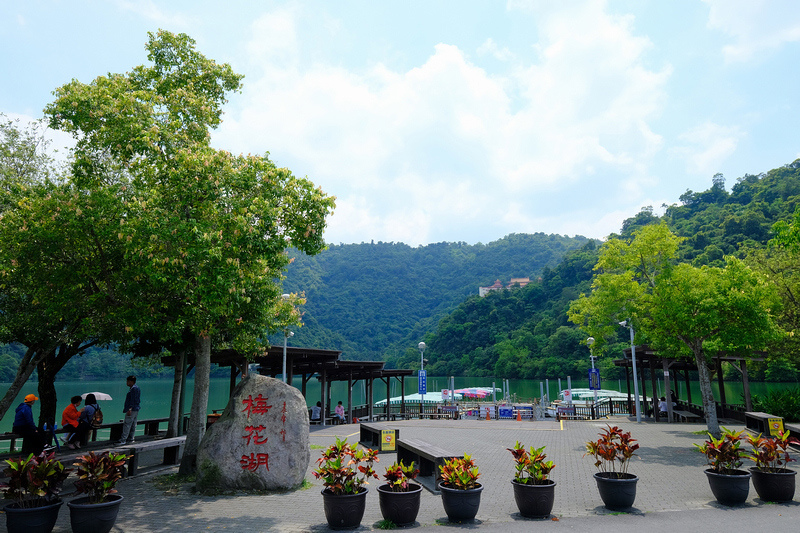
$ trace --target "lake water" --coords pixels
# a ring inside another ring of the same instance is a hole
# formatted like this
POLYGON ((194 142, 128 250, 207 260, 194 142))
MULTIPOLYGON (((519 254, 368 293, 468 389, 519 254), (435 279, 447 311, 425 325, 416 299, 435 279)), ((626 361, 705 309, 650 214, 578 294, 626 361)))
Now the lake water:
MULTIPOLYGON (((100 402, 106 423, 122 419, 124 401, 128 388, 124 379, 111 381, 64 381, 56 383, 56 391, 59 399, 58 412, 59 423, 61 410, 67 405, 71 396, 94 391, 109 393, 114 400, 100 402)), ((172 379, 143 379, 138 381, 142 394, 142 408, 139 418, 160 418, 169 416, 172 379)), ((539 396, 542 389, 551 399, 557 396, 559 389, 558 379, 550 379, 547 392, 547 382, 536 380, 508 380, 510 393, 522 402, 539 396)), ((229 396, 229 378, 216 378, 211 381, 208 408, 221 410, 226 406, 229 396)), ((7 414, 0 421, 0 432, 11 431, 15 410, 26 394, 32 393, 37 394, 37 383, 27 383, 7 414)), ((455 377, 455 388, 478 387, 491 387, 493 382, 502 390, 502 379, 455 377)), ((771 383, 751 382, 751 394, 763 394, 770 390, 798 387, 798 383, 771 383)), ((726 399, 732 403, 743 403, 741 382, 725 383, 726 399)), ((332 388, 332 402, 347 402, 347 382, 334 382, 332 388)), ((320 383, 313 378, 307 385, 307 403, 310 407, 320 399, 320 383)), ((428 391, 439 391, 447 387, 450 378, 429 376, 427 380, 428 391)), ((353 405, 362 405, 367 402, 364 382, 357 382, 353 389, 353 405)), ((601 386, 605 389, 625 391, 625 381, 604 380, 601 386)), ((375 381, 374 398, 376 402, 386 398, 386 388, 383 382, 375 381)), ((405 394, 416 393, 418 386, 416 376, 405 379, 405 394)), ((693 403, 699 403, 700 397, 699 383, 691 382, 693 403)), ((190 378, 186 398, 186 411, 188 412, 191 401, 193 382, 190 378)), ((400 383, 392 378, 391 397, 400 395, 400 383)), ((677 391, 680 398, 686 398, 685 383, 679 382, 677 391)), ((572 387, 588 387, 588 381, 572 379, 572 387)), ((6 391, 9 383, 0 383, 0 391, 6 391)), ((34 417, 38 417, 39 402, 34 407, 34 417)), ((566 388, 567 382, 565 377, 561 382, 561 389, 566 388)), ((299 377, 294 384, 299 390, 301 386, 299 377)), ((719 398, 717 387, 713 384, 715 396, 719 398)), ((663 393, 663 383, 660 383, 659 395, 663 393)), ((502 394, 499 390, 496 397, 500 398, 502 394)))

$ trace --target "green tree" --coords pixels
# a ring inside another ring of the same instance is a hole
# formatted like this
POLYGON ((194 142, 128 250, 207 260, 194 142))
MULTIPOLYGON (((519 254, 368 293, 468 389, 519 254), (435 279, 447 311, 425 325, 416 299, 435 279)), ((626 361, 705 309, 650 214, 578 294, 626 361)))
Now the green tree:
POLYGON ((194 341, 195 384, 183 471, 193 471, 196 452, 205 429, 212 340, 251 354, 259 350, 267 333, 300 321, 294 300, 282 301, 280 279, 289 260, 285 250, 291 245, 309 255, 322 251, 325 220, 335 202, 306 179, 295 178, 288 169, 278 167, 265 156, 238 156, 210 147, 210 130, 219 124, 226 93, 240 89, 241 77, 226 64, 218 64, 194 50, 194 41, 186 35, 162 31, 150 35, 147 47, 150 66, 136 66, 130 73, 101 76, 88 85, 75 80, 56 90, 56 99, 46 110, 51 126, 73 133, 77 141, 73 180, 90 188, 99 187, 115 167, 123 170, 117 176, 127 213, 119 221, 118 238, 125 248, 127 280, 117 288, 130 310, 123 317, 131 334, 154 332, 164 340, 179 342, 188 330, 194 341))
POLYGON ((720 431, 711 386, 709 367, 710 357, 720 353, 750 354, 778 338, 780 333, 771 315, 779 304, 775 290, 752 270, 738 260, 728 257, 724 268, 706 267, 699 268, 683 263, 675 265, 673 259, 680 240, 663 224, 641 228, 630 242, 614 240, 608 242, 601 253, 590 296, 583 295, 570 306, 569 319, 597 338, 595 349, 603 349, 605 342, 618 331, 617 322, 630 318, 636 326, 637 341, 649 344, 663 354, 692 357, 697 365, 703 406, 709 431, 718 435, 720 431))

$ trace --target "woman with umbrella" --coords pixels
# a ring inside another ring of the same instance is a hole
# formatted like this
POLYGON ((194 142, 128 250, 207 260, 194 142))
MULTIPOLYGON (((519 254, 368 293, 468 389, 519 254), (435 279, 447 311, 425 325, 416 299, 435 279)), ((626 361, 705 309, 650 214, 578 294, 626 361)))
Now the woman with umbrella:
POLYGON ((85 444, 87 439, 88 432, 92 427, 92 423, 94 419, 96 411, 101 410, 93 393, 88 393, 85 397, 85 406, 78 419, 78 426, 76 430, 70 437, 67 442, 67 447, 71 449, 80 448, 81 444, 85 444))

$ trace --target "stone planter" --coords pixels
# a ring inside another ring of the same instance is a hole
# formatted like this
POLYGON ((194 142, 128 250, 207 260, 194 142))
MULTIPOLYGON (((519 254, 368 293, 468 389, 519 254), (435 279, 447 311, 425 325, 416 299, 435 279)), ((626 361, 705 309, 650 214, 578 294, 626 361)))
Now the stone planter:
POLYGON ((473 521, 478 511, 480 504, 480 499, 483 486, 479 484, 475 489, 462 490, 451 488, 440 483, 438 486, 441 492, 442 503, 445 511, 448 517, 449 521, 460 523, 473 521))
POLYGON ((625 474, 620 478, 613 473, 603 472, 594 473, 594 475, 601 498, 606 508, 613 510, 624 510, 632 507, 635 500, 638 477, 632 474, 625 474))
POLYGON ((123 496, 116 494, 108 495, 106 502, 93 504, 89 502, 89 497, 83 497, 67 502, 70 512, 70 520, 73 533, 108 533, 112 528, 116 520, 123 496))
POLYGON ((354 494, 335 495, 327 489, 320 491, 323 497, 324 511, 329 527, 336 530, 343 529, 353 529, 359 527, 365 510, 368 489, 363 488, 362 491, 354 494))
POLYGON ((512 479, 512 484, 514 492, 515 501, 521 515, 528 518, 545 518, 549 516, 553 508, 556 482, 547 479, 547 484, 537 485, 522 484, 512 479))
POLYGON ((59 511, 63 503, 59 501, 53 504, 39 507, 29 508, 21 508, 15 503, 8 504, 3 509, 6 515, 7 532, 12 533, 50 533, 53 529, 57 520, 59 511))
POLYGON ((756 467, 751 467, 749 470, 752 476, 753 485, 759 497, 764 501, 777 502, 782 502, 791 501, 794 497, 796 482, 796 471, 788 469, 782 468, 777 472, 769 472, 763 471, 756 467))
POLYGON ((706 469, 705 472, 708 478, 710 487, 715 498, 721 504, 729 506, 740 505, 744 503, 747 499, 749 492, 751 473, 740 470, 735 470, 730 474, 724 474, 718 473, 710 469, 706 469))
POLYGON ((384 519, 392 522, 398 526, 403 526, 411 524, 415 522, 419 511, 421 499, 422 487, 416 484, 410 484, 410 490, 406 492, 393 492, 388 484, 384 484, 377 488, 381 512, 384 519))

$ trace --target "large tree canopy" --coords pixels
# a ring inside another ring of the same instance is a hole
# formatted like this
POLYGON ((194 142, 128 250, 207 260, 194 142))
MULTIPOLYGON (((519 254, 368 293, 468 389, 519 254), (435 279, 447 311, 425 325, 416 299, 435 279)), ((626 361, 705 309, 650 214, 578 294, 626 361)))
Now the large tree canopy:
POLYGON ((583 295, 570 306, 569 318, 599 340, 594 348, 602 350, 605 339, 618 330, 618 322, 630 318, 636 327, 636 341, 649 344, 664 355, 693 357, 698 369, 703 406, 709 431, 719 435, 719 427, 711 385, 709 369, 710 358, 717 354, 751 355, 753 351, 763 349, 781 335, 772 316, 779 304, 775 289, 739 260, 728 257, 724 268, 708 267, 697 268, 687 264, 674 264, 673 259, 679 240, 662 224, 642 227, 631 241, 611 240, 602 249, 590 296, 583 295))
POLYGON ((118 220, 117 240, 123 245, 126 276, 116 292, 128 305, 124 320, 129 331, 155 333, 164 340, 180 341, 188 331, 195 340, 196 379, 185 458, 191 462, 204 432, 211 342, 223 342, 253 354, 268 333, 300 319, 291 302, 282 300, 280 282, 289 258, 285 251, 290 245, 310 255, 322 251, 325 220, 335 202, 306 179, 297 178, 287 169, 279 168, 265 156, 235 155, 210 147, 210 130, 219 124, 226 93, 240 89, 241 76, 197 52, 192 38, 163 31, 151 35, 147 47, 150 66, 136 66, 130 73, 101 76, 88 85, 74 80, 56 91, 56 99, 46 110, 51 126, 74 133, 77 143, 73 171, 75 182, 92 189, 107 185, 110 175, 119 185, 126 214, 118 220))

